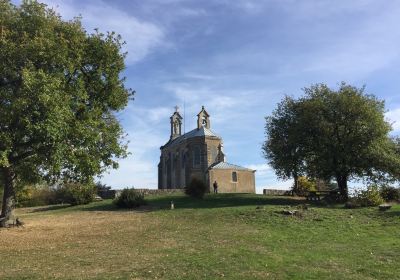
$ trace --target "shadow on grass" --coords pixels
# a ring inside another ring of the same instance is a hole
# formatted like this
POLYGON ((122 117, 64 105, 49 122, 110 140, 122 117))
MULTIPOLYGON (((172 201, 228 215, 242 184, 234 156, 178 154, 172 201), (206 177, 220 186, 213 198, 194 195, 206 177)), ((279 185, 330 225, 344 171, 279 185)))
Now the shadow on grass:
POLYGON ((37 212, 54 211, 66 209, 64 211, 118 211, 123 212, 127 211, 142 212, 148 212, 169 209, 172 200, 176 209, 208 209, 229 207, 252 206, 256 207, 259 206, 295 206, 303 204, 308 204, 314 207, 330 207, 317 202, 310 202, 300 198, 280 196, 267 196, 252 194, 208 194, 202 199, 197 199, 186 196, 182 194, 173 194, 171 195, 152 195, 146 197, 147 205, 131 209, 127 209, 119 208, 112 203, 112 200, 105 200, 88 204, 87 205, 71 206, 67 204, 48 206, 32 209, 29 213, 37 212))
POLYGON ((113 211, 126 212, 130 211, 139 212, 148 212, 156 210, 159 210, 159 206, 153 205, 149 203, 146 205, 141 206, 136 208, 119 208, 112 203, 112 200, 105 200, 101 202, 92 203, 84 206, 79 210, 86 211, 113 211))
POLYGON ((383 214, 388 217, 400 217, 400 210, 395 210, 397 211, 390 211, 382 213, 383 214))
POLYGON ((40 207, 35 208, 28 212, 32 213, 41 212, 42 212, 58 210, 68 208, 72 206, 68 204, 59 204, 57 205, 52 205, 40 207))
POLYGON ((311 202, 301 198, 278 196, 275 197, 251 194, 211 194, 207 195, 202 199, 197 199, 186 196, 182 194, 174 194, 170 195, 155 195, 145 197, 148 204, 138 208, 128 209, 119 208, 114 205, 111 200, 108 200, 83 206, 80 210, 85 211, 124 211, 147 212, 169 209, 172 200, 176 209, 207 209, 244 206, 266 206, 270 205, 275 206, 295 206, 304 204, 308 204, 314 207, 321 207, 325 208, 330 206, 324 205, 318 202, 311 202))
POLYGON ((176 209, 196 209, 232 207, 243 206, 260 206, 273 205, 292 206, 304 204, 306 200, 300 199, 296 199, 289 197, 272 197, 250 194, 218 194, 216 195, 210 194, 201 199, 197 199, 181 195, 157 196, 149 196, 147 200, 151 206, 155 207, 155 209, 168 209, 172 200, 176 209))

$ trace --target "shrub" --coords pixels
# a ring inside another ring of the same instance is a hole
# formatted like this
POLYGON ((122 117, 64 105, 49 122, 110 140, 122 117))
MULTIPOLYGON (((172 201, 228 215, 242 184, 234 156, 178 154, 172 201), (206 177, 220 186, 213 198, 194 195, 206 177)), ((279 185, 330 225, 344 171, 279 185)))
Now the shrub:
POLYGON ((297 179, 297 187, 293 186, 293 191, 296 195, 303 196, 307 195, 309 191, 315 191, 317 190, 316 185, 316 183, 304 176, 302 176, 297 179))
POLYGON ((352 200, 347 201, 344 206, 344 207, 348 209, 352 209, 360 207, 360 206, 356 200, 352 199, 352 200))
POLYGON ((326 201, 328 203, 334 203, 345 202, 347 199, 347 197, 342 196, 339 192, 335 191, 330 191, 330 193, 324 197, 324 201, 326 201))
POLYGON ((116 191, 111 189, 111 186, 107 186, 107 185, 100 183, 102 182, 97 182, 95 186, 96 187, 96 191, 97 195, 103 199, 114 199, 115 197, 116 191))
POLYGON ((123 189, 119 196, 115 198, 113 202, 117 207, 122 208, 133 208, 141 206, 147 204, 144 198, 144 194, 132 188, 130 189, 127 188, 123 189))
POLYGON ((186 195, 196 198, 203 198, 205 194, 207 191, 207 187, 205 183, 201 180, 197 178, 193 177, 190 182, 189 185, 186 186, 184 190, 186 195))
POLYGON ((400 201, 400 189, 392 186, 382 186, 380 189, 380 194, 382 198, 386 201, 400 201))
POLYGON ((16 207, 31 207, 48 205, 60 203, 57 200, 57 194, 55 189, 50 187, 47 185, 27 185, 20 188, 16 192, 16 207))
POLYGON ((381 196, 379 191, 379 187, 376 185, 369 185, 366 190, 360 190, 355 192, 354 201, 358 204, 363 207, 373 206, 377 206, 383 203, 384 201, 381 196))
POLYGON ((95 186, 90 183, 87 184, 71 182, 70 183, 66 183, 60 187, 56 189, 56 197, 57 203, 68 203, 72 205, 76 205, 87 204, 94 200, 95 192, 95 186))

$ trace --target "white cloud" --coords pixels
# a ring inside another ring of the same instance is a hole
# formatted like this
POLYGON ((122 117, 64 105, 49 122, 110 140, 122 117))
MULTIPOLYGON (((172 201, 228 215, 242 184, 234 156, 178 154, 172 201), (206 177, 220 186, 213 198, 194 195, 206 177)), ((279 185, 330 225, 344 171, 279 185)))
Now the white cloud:
MULTIPOLYGON (((191 116, 195 116, 200 110, 203 104, 209 112, 212 112, 212 121, 221 124, 231 120, 234 114, 236 118, 243 114, 247 114, 249 109, 251 110, 252 105, 258 102, 255 98, 251 98, 253 91, 239 90, 233 90, 229 88, 223 90, 209 86, 201 86, 194 84, 181 83, 179 84, 171 84, 165 85, 166 89, 174 94, 179 104, 186 104, 186 115, 191 116)), ((189 125, 191 126, 195 120, 187 119, 189 125)))
POLYGON ((102 182, 111 186, 115 189, 121 189, 126 187, 145 188, 157 188, 157 165, 158 164, 131 156, 126 159, 119 161, 119 168, 116 170, 111 170, 102 177, 101 180, 102 182))
POLYGON ((313 35, 312 31, 324 35, 317 38, 312 37, 308 39, 314 41, 318 49, 312 49, 312 58, 308 64, 304 67, 305 71, 319 72, 324 71, 332 75, 338 76, 344 79, 364 79, 373 72, 384 68, 393 63, 400 57, 400 51, 398 47, 400 43, 400 31, 397 27, 399 23, 399 16, 400 9, 398 5, 381 5, 376 2, 370 1, 359 1, 343 2, 344 4, 320 1, 310 3, 305 1, 296 6, 296 11, 292 11, 294 17, 301 16, 304 21, 310 21, 310 18, 317 23, 316 27, 312 27, 309 35, 313 35), (340 24, 332 24, 337 17, 343 17, 344 14, 354 15, 358 20, 351 23, 351 27, 340 24))
POLYGON ((172 112, 172 108, 166 107, 160 107, 150 108, 133 104, 123 112, 120 118, 123 120, 124 128, 129 134, 127 140, 129 141, 128 150, 131 154, 125 159, 119 160, 119 168, 116 170, 111 170, 100 180, 116 189, 133 186, 136 188, 157 188, 157 179, 160 146, 164 144, 168 139, 168 127, 169 117, 172 112))
POLYGON ((161 28, 153 23, 141 20, 126 12, 116 8, 102 1, 86 1, 79 4, 75 1, 71 0, 43 0, 48 6, 53 8, 60 13, 63 18, 68 19, 81 15, 83 24, 88 32, 93 32, 96 27, 101 32, 114 31, 122 36, 122 39, 127 42, 123 50, 129 52, 125 63, 132 64, 146 57, 151 51, 165 42, 165 31, 161 28))
POLYGON ((392 110, 391 110, 386 113, 385 115, 387 119, 392 125, 394 132, 400 132, 400 108, 392 110))
POLYGON ((264 163, 260 164, 252 164, 245 166, 250 169, 256 170, 257 174, 260 175, 267 175, 265 174, 273 172, 271 168, 268 164, 264 163))

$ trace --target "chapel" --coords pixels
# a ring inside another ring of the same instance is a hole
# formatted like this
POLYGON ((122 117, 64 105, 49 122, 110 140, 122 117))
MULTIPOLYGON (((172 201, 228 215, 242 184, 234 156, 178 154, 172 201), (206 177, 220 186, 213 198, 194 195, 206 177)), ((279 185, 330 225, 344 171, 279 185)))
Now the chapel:
POLYGON ((197 115, 197 127, 189 132, 182 134, 182 128, 183 118, 179 112, 179 108, 175 106, 175 111, 170 118, 170 139, 166 144, 160 147, 161 152, 160 161, 158 167, 158 189, 182 189, 195 177, 201 180, 207 185, 209 190, 213 189, 214 182, 218 183, 218 192, 223 193, 255 193, 255 170, 250 169, 226 162, 226 157, 223 150, 223 142, 221 137, 214 133, 211 129, 210 116, 203 106, 201 110, 197 115))

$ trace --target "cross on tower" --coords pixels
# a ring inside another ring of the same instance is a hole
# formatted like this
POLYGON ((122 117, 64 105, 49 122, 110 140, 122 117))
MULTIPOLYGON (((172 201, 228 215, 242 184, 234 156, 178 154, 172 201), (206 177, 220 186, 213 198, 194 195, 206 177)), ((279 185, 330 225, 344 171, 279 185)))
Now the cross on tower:
POLYGON ((175 112, 178 112, 179 108, 180 107, 176 105, 174 108, 175 108, 175 112))

